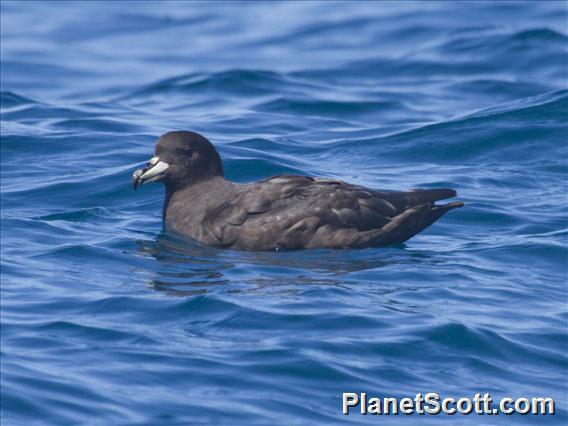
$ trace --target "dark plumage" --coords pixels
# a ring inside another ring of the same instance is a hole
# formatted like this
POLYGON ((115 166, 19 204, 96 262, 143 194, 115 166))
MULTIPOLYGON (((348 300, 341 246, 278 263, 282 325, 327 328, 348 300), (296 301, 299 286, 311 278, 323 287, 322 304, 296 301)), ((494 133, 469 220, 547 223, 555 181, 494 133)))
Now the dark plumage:
POLYGON ((277 176, 247 184, 232 183, 224 178, 221 158, 212 144, 204 137, 194 132, 177 131, 167 133, 158 139, 154 156, 144 169, 137 170, 133 175, 133 188, 149 181, 161 181, 165 184, 166 194, 163 209, 163 218, 167 228, 188 236, 208 245, 238 249, 261 250, 318 248, 357 248, 382 246, 402 243, 423 230, 451 209, 461 207, 464 203, 456 202, 435 206, 436 201, 456 196, 456 192, 451 189, 413 190, 405 192, 393 192, 374 190, 332 179, 322 179, 303 176, 277 176))

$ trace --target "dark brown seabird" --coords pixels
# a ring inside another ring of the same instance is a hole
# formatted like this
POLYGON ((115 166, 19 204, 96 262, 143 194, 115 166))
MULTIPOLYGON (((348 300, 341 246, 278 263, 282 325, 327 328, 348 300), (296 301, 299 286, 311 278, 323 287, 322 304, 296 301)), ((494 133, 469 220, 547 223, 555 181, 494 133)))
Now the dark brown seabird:
POLYGON ((165 184, 166 192, 163 208, 163 218, 166 228, 190 237, 208 245, 235 249, 262 250, 327 248, 361 248, 400 244, 422 231, 451 209, 463 206, 461 201, 436 206, 436 201, 457 196, 453 189, 416 189, 404 192, 393 192, 370 189, 336 180, 292 175, 281 175, 248 184, 236 184, 225 179, 221 159, 213 145, 204 136, 188 131, 174 131, 162 135, 156 143, 155 154, 145 167, 134 172, 132 182, 134 189, 147 182, 161 181, 165 184))

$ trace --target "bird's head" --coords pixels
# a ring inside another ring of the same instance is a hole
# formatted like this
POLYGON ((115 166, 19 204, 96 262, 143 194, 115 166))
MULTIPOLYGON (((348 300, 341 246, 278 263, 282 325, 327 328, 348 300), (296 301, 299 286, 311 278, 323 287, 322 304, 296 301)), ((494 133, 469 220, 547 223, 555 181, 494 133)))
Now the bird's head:
POLYGON ((177 189, 189 185, 201 180, 217 176, 223 176, 223 170, 220 156, 213 145, 204 137, 194 132, 186 131, 173 131, 162 135, 158 140, 155 147, 154 155, 147 163, 145 167, 134 172, 132 178, 132 185, 135 190, 146 183, 162 181, 168 188, 177 189))

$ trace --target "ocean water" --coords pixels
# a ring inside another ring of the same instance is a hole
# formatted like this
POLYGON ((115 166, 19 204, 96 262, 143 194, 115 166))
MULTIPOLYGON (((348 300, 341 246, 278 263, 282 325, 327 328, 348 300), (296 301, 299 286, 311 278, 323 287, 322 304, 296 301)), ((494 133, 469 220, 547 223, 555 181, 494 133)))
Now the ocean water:
POLYGON ((568 420, 567 256, 568 14, 566 2, 293 2, 289 3, 107 2, 1 2, 1 425, 286 425, 381 424, 566 424, 568 420), (229 179, 244 183, 284 172, 332 177, 376 188, 395 189, 453 187, 466 204, 402 246, 360 250, 317 250, 290 252, 243 252, 210 248, 166 234, 161 225, 162 187, 150 185, 135 193, 130 187, 130 174, 151 156, 154 140, 167 130, 198 130, 219 147, 229 179), (370 416, 341 414, 341 392, 366 392, 371 396, 403 397, 428 392, 459 398, 487 392, 493 397, 552 397, 557 401, 555 416, 370 416))

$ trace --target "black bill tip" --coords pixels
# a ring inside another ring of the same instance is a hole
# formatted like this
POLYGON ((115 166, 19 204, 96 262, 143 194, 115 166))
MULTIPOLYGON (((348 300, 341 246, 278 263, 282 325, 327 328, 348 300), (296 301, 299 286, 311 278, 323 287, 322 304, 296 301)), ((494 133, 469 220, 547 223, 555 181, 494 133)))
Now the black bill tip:
POLYGON ((142 182, 140 181, 140 177, 144 172, 144 170, 140 169, 138 170, 137 170, 133 173, 131 181, 132 187, 135 191, 140 185, 141 187, 142 182))

